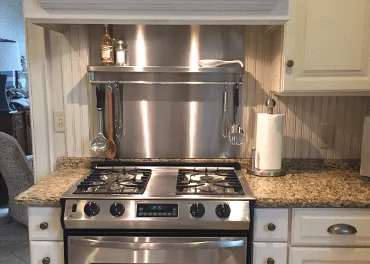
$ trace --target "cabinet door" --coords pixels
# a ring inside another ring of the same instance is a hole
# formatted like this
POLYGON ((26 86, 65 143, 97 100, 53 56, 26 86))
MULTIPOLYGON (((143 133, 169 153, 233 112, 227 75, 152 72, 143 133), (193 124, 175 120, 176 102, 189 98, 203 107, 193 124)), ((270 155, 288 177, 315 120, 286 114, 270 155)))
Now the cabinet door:
POLYGON ((255 212, 254 219, 254 241, 267 242, 267 241, 274 242, 286 242, 288 238, 288 224, 289 220, 288 215, 288 209, 283 208, 273 209, 264 209, 258 208, 253 212, 255 212))
POLYGON ((63 233, 60 220, 61 212, 61 208, 43 207, 28 207, 28 220, 29 240, 37 240, 44 241, 48 240, 63 241, 63 233))
POLYGON ((285 243, 270 243, 254 242, 253 245, 253 264, 264 264, 268 263, 281 264, 287 264, 287 244, 285 243))
POLYGON ((370 264, 370 248, 298 248, 290 247, 290 258, 289 263, 294 264, 327 264, 331 263, 340 264, 370 264))
POLYGON ((44 263, 42 262, 48 263, 47 261, 50 260, 49 264, 50 263, 55 264, 64 264, 63 243, 64 242, 52 242, 34 241, 30 241, 30 264, 37 264, 44 263))
POLYGON ((354 92, 370 92, 370 73, 369 36, 370 0, 358 0, 354 1, 348 0, 291 0, 291 20, 285 25, 283 59, 284 79, 280 93, 303 93, 311 92, 316 94, 320 92, 335 94, 354 92), (295 64, 291 67, 286 64, 291 59, 295 64))

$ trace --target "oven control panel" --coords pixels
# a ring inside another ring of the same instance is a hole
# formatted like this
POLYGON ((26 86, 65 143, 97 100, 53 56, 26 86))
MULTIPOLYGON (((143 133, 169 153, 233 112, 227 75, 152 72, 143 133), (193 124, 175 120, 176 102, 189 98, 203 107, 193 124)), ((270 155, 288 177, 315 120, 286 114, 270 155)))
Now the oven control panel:
POLYGON ((139 217, 178 217, 178 204, 154 204, 142 203, 138 203, 137 206, 137 211, 136 216, 139 217))

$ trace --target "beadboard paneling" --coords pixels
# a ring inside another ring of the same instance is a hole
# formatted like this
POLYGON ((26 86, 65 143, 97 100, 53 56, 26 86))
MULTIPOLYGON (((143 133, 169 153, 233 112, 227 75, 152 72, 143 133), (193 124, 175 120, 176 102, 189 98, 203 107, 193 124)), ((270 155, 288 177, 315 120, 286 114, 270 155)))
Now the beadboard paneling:
MULTIPOLYGON (((365 116, 370 114, 370 97, 277 97, 272 95, 277 102, 276 112, 286 114, 284 131, 285 137, 283 157, 290 158, 315 158, 334 159, 360 158, 362 137, 363 121, 365 116), (335 126, 334 149, 320 149, 320 128, 322 124, 335 126)), ((278 38, 273 38, 270 34, 281 34, 280 29, 266 35, 264 26, 247 27, 245 41, 246 56, 245 63, 246 67, 245 84, 246 94, 244 112, 244 121, 247 137, 245 149, 246 157, 250 156, 250 149, 254 144, 255 140, 256 114, 262 112, 266 112, 265 101, 269 97, 272 85, 280 85, 280 77, 276 70, 281 64, 274 55, 281 50, 278 38)))
POLYGON ((64 106, 66 118, 66 150, 67 156, 91 156, 90 143, 90 99, 91 95, 90 86, 87 81, 87 67, 89 59, 88 51, 89 47, 88 32, 86 25, 70 25, 62 40, 62 71, 63 93, 64 106))

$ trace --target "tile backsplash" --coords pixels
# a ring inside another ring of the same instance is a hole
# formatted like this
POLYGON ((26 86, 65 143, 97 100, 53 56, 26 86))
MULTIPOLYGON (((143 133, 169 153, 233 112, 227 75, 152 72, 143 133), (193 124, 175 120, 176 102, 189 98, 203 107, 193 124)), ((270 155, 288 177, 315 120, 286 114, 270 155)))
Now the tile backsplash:
MULTIPOLYGON (((312 97, 280 97, 272 96, 277 102, 275 113, 282 113, 286 115, 285 124, 285 137, 283 157, 288 158, 360 159, 364 116, 370 115, 370 97, 330 97, 326 96, 312 97), (330 125, 334 126, 334 149, 319 149, 320 139, 320 125, 330 125)), ((272 74, 265 66, 265 52, 269 47, 265 40, 265 27, 256 26, 248 28, 245 38, 246 60, 246 75, 244 81, 245 96, 244 123, 247 135, 245 150, 246 155, 250 156, 250 148, 254 145, 255 139, 256 115, 267 110, 264 105, 270 94, 270 89, 269 84, 264 83, 267 75, 272 74)))

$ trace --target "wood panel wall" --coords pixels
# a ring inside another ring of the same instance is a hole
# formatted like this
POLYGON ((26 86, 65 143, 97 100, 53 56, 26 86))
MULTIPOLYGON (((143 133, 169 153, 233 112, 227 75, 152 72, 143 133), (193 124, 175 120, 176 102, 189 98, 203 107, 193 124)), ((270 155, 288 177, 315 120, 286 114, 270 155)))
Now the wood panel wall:
POLYGON ((262 26, 247 27, 245 38, 245 57, 246 72, 244 83, 244 99, 245 103, 244 112, 244 124, 247 136, 245 147, 246 156, 250 157, 250 149, 255 144, 256 113, 266 112, 265 101, 271 96, 278 102, 274 112, 285 114, 285 137, 283 157, 290 158, 314 158, 335 159, 360 158, 364 115, 370 115, 370 97, 331 97, 327 96, 313 97, 276 97, 270 93, 271 85, 278 85, 276 79, 280 80, 279 71, 271 70, 277 64, 281 66, 281 62, 277 62, 270 58, 271 54, 276 54, 279 47, 278 43, 270 43, 277 38, 270 38, 270 34, 280 34, 279 32, 273 33, 266 33, 266 28, 262 26), (320 149, 320 125, 334 125, 334 149, 320 149))

